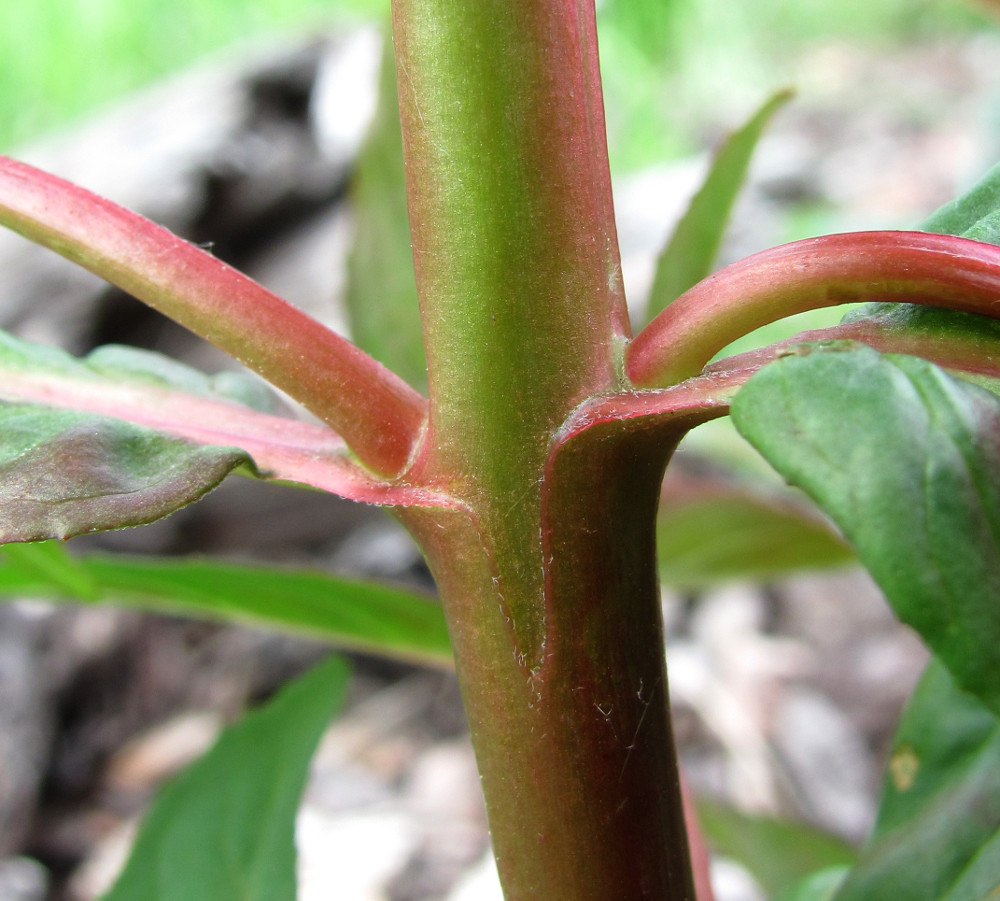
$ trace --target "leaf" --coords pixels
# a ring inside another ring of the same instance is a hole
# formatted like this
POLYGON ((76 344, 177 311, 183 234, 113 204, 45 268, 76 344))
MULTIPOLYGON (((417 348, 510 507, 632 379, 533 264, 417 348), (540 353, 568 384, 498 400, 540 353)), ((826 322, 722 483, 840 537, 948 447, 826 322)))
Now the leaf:
POLYGON ((842 883, 850 868, 845 867, 831 867, 812 874, 779 896, 775 901, 831 901, 842 883))
POLYGON ((1000 245, 1000 164, 990 170, 973 188, 962 196, 948 203, 933 214, 922 224, 921 229, 930 232, 955 235, 1000 245))
POLYGON ((27 544, 0 547, 0 596, 102 601, 152 610, 267 625, 325 640, 339 646, 439 666, 451 664, 450 644, 441 607, 433 599, 404 589, 336 577, 323 572, 259 566, 243 566, 204 559, 160 560, 137 557, 102 555, 71 556, 60 543, 27 544))
POLYGON ((381 69, 379 103, 369 137, 360 155, 351 188, 355 232, 353 245, 348 261, 345 301, 349 317, 351 335, 356 344, 418 389, 426 389, 427 375, 407 212, 405 175, 395 67, 391 41, 386 39, 381 69))
POLYGON ((223 734, 215 747, 163 791, 143 823, 131 857, 119 880, 102 901, 294 901, 296 894, 294 830, 296 812, 314 749, 331 717, 341 705, 348 676, 346 665, 333 657, 284 689, 267 707, 253 712, 223 734))
POLYGON ((732 208, 741 189, 755 148, 765 128, 775 112, 791 98, 793 92, 784 90, 775 93, 763 104, 749 121, 729 136, 716 153, 709 172, 659 257, 646 313, 647 322, 653 318, 679 296, 711 273, 732 208))
POLYGON ((766 816, 749 815, 717 802, 699 799, 697 806, 698 818, 710 845, 714 851, 739 863, 746 868, 769 897, 789 888, 793 884, 819 869, 835 867, 839 869, 854 861, 857 853, 842 840, 810 826, 766 816))
POLYGON ((695 587, 730 579, 765 579, 793 570, 834 566, 854 560, 854 554, 835 533, 815 516, 793 505, 778 503, 735 490, 730 493, 715 492, 699 497, 673 500, 665 494, 657 518, 657 548, 661 581, 672 586, 695 587))
POLYGON ((80 601, 95 602, 100 600, 100 592, 93 579, 79 561, 69 554, 62 543, 57 541, 42 541, 6 544, 0 547, 0 595, 7 588, 13 574, 14 594, 17 594, 17 583, 43 587, 43 594, 53 593, 58 597, 65 597, 80 601))
POLYGON ((736 427, 789 482, 802 488, 837 524, 902 620, 915 628, 954 674, 960 685, 1000 712, 1000 401, 995 395, 950 377, 921 358, 881 354, 863 345, 838 341, 829 346, 805 345, 760 370, 738 393, 731 408, 736 427))
POLYGON ((253 465, 248 454, 238 449, 198 445, 113 419, 31 405, 9 404, 0 406, 0 509, 0 542, 66 538, 88 532, 150 523, 200 498, 237 467, 253 465))
POLYGON ((912 350, 914 354, 929 359, 950 372, 996 393, 1000 392, 1000 373, 997 350, 1000 345, 1000 321, 984 315, 906 303, 870 303, 853 310, 845 316, 836 331, 855 333, 842 336, 855 338, 873 346, 882 338, 889 338, 905 352, 912 350))
MULTIPOLYGON (((220 447, 244 461, 252 459, 257 476, 308 485, 361 502, 387 505, 454 506, 454 501, 429 489, 379 480, 355 462, 342 439, 326 426, 274 415, 275 397, 259 380, 228 373, 210 377, 177 362, 150 352, 115 346, 100 347, 80 360, 62 351, 22 341, 0 331, 0 409, 5 402, 32 411, 33 421, 22 418, 20 426, 35 429, 35 438, 44 445, 68 423, 78 425, 74 440, 90 434, 98 455, 103 454, 98 435, 133 435, 152 440, 149 446, 182 449, 196 444, 191 463, 218 455, 220 447)), ((39 471, 44 482, 51 463, 40 448, 32 458, 18 461, 16 466, 39 471)), ((86 483, 67 491, 88 494, 86 483)), ((0 541, 16 540, 14 534, 0 532, 0 541)), ((58 532, 42 530, 35 537, 58 536, 58 532)), ((10 436, 14 440, 31 443, 32 438, 10 436)), ((23 449, 12 443, 14 454, 23 449)), ((1 455, 5 438, 0 437, 1 455)), ((123 519, 120 525, 134 524, 123 519)))
POLYGON ((959 690, 945 668, 932 661, 904 713, 893 746, 874 833, 834 901, 866 901, 893 898, 935 901, 986 901, 997 897, 1000 886, 1000 720, 969 695, 959 690))

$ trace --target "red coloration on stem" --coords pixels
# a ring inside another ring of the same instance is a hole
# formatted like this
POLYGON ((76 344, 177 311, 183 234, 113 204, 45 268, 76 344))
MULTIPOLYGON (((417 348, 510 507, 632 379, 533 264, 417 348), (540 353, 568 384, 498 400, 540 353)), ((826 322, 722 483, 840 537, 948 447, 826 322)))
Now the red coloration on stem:
POLYGON ((796 242, 758 253, 720 270, 678 298, 633 341, 626 351, 626 374, 638 387, 672 384, 697 374, 726 345, 753 330, 781 318, 810 309, 865 301, 902 301, 1000 317, 1000 247, 951 236, 914 232, 870 232, 827 236, 796 242))
POLYGON ((838 341, 858 341, 883 353, 905 354, 921 357, 945 369, 961 374, 980 375, 1000 379, 1000 360, 994 347, 964 338, 956 338, 946 333, 934 334, 898 331, 864 319, 827 328, 802 332, 786 340, 754 350, 724 358, 706 367, 703 378, 724 378, 734 382, 747 380, 751 375, 796 345, 807 343, 838 341))
POLYGON ((710 872, 711 856, 703 833, 701 829, 693 795, 682 776, 681 787, 684 809, 684 815, 692 862, 692 867, 697 901, 715 901, 710 872))
POLYGON ((357 347, 216 258, 149 221, 83 189, 20 162, 0 157, 0 223, 50 248, 113 283, 218 346, 279 387, 338 431, 364 464, 383 476, 396 476, 406 468, 422 430, 426 404, 421 396, 357 347))

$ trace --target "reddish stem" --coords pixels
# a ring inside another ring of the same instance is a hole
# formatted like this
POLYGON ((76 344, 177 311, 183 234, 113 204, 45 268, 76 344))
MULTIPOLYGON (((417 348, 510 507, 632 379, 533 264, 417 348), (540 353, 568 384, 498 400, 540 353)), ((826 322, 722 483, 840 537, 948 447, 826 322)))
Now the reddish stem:
POLYGON ((919 232, 870 232, 827 236, 788 244, 750 256, 715 273, 678 298, 631 343, 626 352, 626 373, 635 385, 645 387, 670 385, 697 374, 713 356, 734 340, 770 322, 810 309, 866 301, 901 301, 1000 317, 1000 248, 967 239, 919 232))
POLYGON ((113 283, 218 346, 292 396, 338 431, 365 464, 381 475, 397 476, 406 466, 422 430, 426 401, 394 374, 346 340, 216 258, 149 221, 64 180, 8 158, 0 157, 0 223, 55 251, 113 283))

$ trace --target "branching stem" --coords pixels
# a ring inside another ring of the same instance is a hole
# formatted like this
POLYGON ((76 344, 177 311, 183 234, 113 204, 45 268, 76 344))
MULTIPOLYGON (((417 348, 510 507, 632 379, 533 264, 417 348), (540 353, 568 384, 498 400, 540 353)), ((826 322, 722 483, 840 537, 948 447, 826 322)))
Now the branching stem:
POLYGON ((767 250, 726 267, 679 297, 633 341, 626 351, 626 373, 637 387, 660 387, 674 384, 699 373, 716 354, 734 340, 766 324, 809 309, 866 301, 904 301, 1000 317, 1000 247, 960 238, 919 232, 870 232, 827 236, 796 242, 767 250))
POLYGON ((345 339, 206 252, 137 215, 61 179, 14 160, 0 156, 0 224, 54 250, 118 286, 216 345, 292 396, 335 429, 366 465, 382 476, 397 476, 406 466, 422 430, 427 402, 404 382, 345 339))

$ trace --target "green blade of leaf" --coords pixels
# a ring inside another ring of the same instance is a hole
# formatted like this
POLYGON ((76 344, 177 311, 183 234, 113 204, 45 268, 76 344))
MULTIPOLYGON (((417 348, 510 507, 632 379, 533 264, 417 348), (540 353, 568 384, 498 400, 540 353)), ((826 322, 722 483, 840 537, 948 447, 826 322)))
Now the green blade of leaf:
POLYGON ((788 504, 778 504, 750 494, 734 492, 673 501, 665 496, 657 518, 657 544, 660 578, 663 583, 679 587, 698 587, 729 579, 764 579, 794 570, 823 568, 847 563, 855 559, 852 551, 834 532, 816 517, 788 504))
POLYGON ((874 834, 836 897, 836 901, 867 901, 884 898, 923 899, 930 901, 985 901, 996 896, 1000 881, 1000 723, 994 714, 958 688, 945 668, 933 661, 923 677, 901 721, 894 743, 874 834))
POLYGON ((647 323, 679 296, 711 273, 732 208, 741 189, 754 151, 770 119, 793 95, 789 90, 783 90, 772 95, 742 127, 731 134, 718 150, 712 162, 709 172, 659 257, 646 313, 647 323))
POLYGON ((240 449, 199 445, 118 420, 33 405, 9 404, 0 407, 0 542, 25 541, 69 537, 88 532, 150 523, 200 498, 237 467, 253 465, 249 456, 240 449))
POLYGON ((841 867, 853 863, 857 852, 841 839, 807 825, 765 816, 750 815, 723 804, 699 798, 697 805, 698 818, 707 839, 713 850, 740 863, 746 868, 769 897, 785 890, 814 871, 831 867, 841 867))
POLYGON ((145 819, 126 869, 103 901, 294 901, 296 894, 294 827, 298 804, 307 777, 309 761, 327 724, 342 703, 348 675, 344 662, 331 658, 283 690, 267 707, 253 712, 223 734, 215 747, 163 791, 145 819))
POLYGON ((426 390, 427 376, 407 211, 405 175, 395 67, 391 41, 386 39, 379 84, 379 103, 369 137, 360 155, 351 188, 355 232, 352 250, 348 260, 345 300, 352 338, 357 345, 420 390, 426 390))
POLYGON ((0 546, 0 597, 9 580, 15 587, 19 582, 26 585, 41 586, 44 593, 89 602, 98 602, 101 598, 100 590, 81 563, 67 552, 61 541, 41 541, 37 542, 13 543, 0 546))
POLYGON ((990 170, 976 185, 965 194, 942 207, 928 218, 921 226, 923 231, 961 236, 994 244, 1000 244, 1000 180, 1000 164, 990 170))
POLYGON ((865 346, 840 341, 829 346, 803 346, 762 369, 738 393, 731 408, 736 427, 789 482, 802 488, 837 524, 902 620, 915 628, 955 675, 960 685, 1000 712, 1000 406, 997 396, 951 377, 921 358, 880 354, 865 346))
POLYGON ((33 545, 36 557, 44 556, 44 565, 25 560, 18 547, 0 548, 0 595, 52 599, 81 599, 105 601, 152 610, 267 625, 325 640, 340 646, 438 666, 450 666, 450 645, 442 610, 431 598, 404 589, 337 577, 317 571, 235 565, 202 559, 162 560, 122 556, 98 555, 73 557, 59 544, 33 545), (81 596, 67 591, 67 570, 86 583, 90 593, 81 596))

